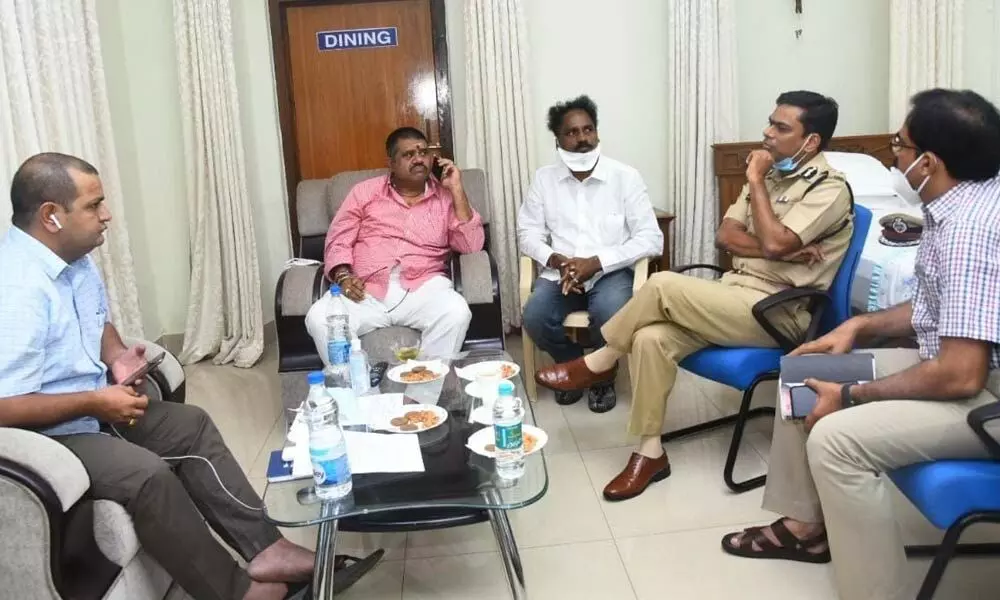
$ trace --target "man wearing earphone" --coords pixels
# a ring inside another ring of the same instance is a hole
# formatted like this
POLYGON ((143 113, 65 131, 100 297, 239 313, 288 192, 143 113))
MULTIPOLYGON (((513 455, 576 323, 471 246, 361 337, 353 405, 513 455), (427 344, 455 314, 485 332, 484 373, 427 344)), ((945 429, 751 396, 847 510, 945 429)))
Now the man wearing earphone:
POLYGON ((108 385, 108 379, 123 381, 145 363, 143 347, 126 348, 110 320, 104 287, 90 252, 103 243, 111 217, 96 168, 84 161, 64 154, 49 153, 32 156, 16 171, 11 185, 12 225, 0 241, 0 406, 0 425, 37 430, 60 442, 80 458, 90 477, 92 497, 116 501, 128 510, 141 546, 190 594, 199 600, 284 599, 290 584, 303 584, 311 578, 314 554, 286 540, 259 513, 261 502, 207 414, 196 406, 165 402, 151 402, 133 386, 108 385), (249 563, 244 570, 213 537, 205 521, 249 563), (165 459, 183 455, 205 459, 168 463, 165 459))

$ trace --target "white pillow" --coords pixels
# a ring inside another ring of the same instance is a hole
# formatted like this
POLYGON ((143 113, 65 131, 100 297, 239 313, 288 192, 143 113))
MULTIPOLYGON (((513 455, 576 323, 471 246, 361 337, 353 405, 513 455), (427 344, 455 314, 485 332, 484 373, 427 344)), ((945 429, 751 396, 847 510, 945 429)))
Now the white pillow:
POLYGON ((855 197, 863 197, 896 196, 888 170, 879 160, 869 155, 861 153, 825 152, 825 156, 831 167, 844 173, 853 190, 855 197))

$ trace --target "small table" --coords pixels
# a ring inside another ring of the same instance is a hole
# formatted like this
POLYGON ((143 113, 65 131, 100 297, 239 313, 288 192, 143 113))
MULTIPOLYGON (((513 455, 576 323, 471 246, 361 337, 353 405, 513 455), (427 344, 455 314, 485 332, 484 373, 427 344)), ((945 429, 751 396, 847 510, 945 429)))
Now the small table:
MULTIPOLYGON (((525 475, 516 481, 500 481, 495 477, 493 460, 475 454, 465 446, 467 437, 486 426, 470 422, 469 415, 483 401, 466 393, 467 382, 456 375, 454 368, 492 360, 512 361, 509 355, 500 350, 479 350, 464 353, 445 361, 452 368, 444 379, 424 384, 399 384, 385 378, 380 386, 381 393, 403 393, 409 402, 436 404, 448 411, 449 417, 441 426, 418 434, 425 468, 423 473, 366 474, 354 476, 352 493, 345 500, 320 503, 311 492, 312 483, 309 479, 267 484, 263 498, 265 518, 278 526, 293 527, 319 525, 313 591, 313 598, 324 600, 332 597, 333 567, 338 520, 375 513, 435 508, 468 509, 472 511, 487 511, 500 550, 513 599, 519 600, 525 597, 524 579, 518 549, 506 511, 536 503, 547 491, 548 480, 543 450, 525 457, 525 475)), ((524 401, 525 423, 534 425, 534 415, 519 373, 510 380, 514 385, 516 395, 524 401)))

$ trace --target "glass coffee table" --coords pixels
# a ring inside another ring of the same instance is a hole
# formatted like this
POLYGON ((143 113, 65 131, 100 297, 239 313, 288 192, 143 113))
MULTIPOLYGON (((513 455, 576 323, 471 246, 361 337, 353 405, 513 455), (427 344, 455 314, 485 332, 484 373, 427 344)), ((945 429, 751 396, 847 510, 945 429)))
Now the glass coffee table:
MULTIPOLYGON (((265 517, 277 526, 296 527, 319 525, 313 591, 313 598, 324 600, 332 597, 333 568, 338 520, 385 517, 391 522, 393 515, 411 515, 441 509, 472 515, 487 513, 501 554, 513 598, 519 600, 525 597, 525 586, 519 553, 506 511, 536 503, 547 491, 548 479, 542 450, 526 456, 524 476, 514 481, 497 480, 493 460, 474 453, 465 445, 469 436, 486 426, 471 421, 469 413, 483 401, 465 392, 469 382, 458 377, 454 369, 486 361, 514 361, 502 350, 475 350, 444 360, 451 368, 445 378, 433 382, 409 385, 392 382, 386 377, 380 386, 381 393, 403 393, 407 401, 440 406, 448 412, 448 419, 438 427, 418 434, 425 471, 420 473, 387 473, 354 475, 352 494, 343 500, 320 502, 312 492, 312 480, 299 480, 268 484, 263 497, 265 517)), ((526 424, 534 425, 534 415, 519 373, 510 379, 524 404, 526 424)), ((420 526, 404 516, 408 530, 420 530, 420 526)))

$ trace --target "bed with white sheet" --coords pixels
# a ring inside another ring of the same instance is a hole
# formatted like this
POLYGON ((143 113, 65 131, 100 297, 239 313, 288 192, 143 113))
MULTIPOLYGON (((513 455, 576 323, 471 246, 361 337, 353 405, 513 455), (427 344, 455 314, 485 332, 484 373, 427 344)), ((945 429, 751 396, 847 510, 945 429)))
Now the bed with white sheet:
POLYGON ((922 217, 920 207, 906 201, 895 191, 890 173, 877 159, 866 154, 827 152, 827 158, 832 167, 845 173, 855 195, 855 202, 873 211, 873 219, 856 273, 851 295, 852 308, 864 312, 880 310, 908 300, 912 297, 915 287, 914 267, 918 246, 902 247, 887 246, 879 242, 882 228, 878 221, 884 216, 893 213, 905 213, 922 217))

